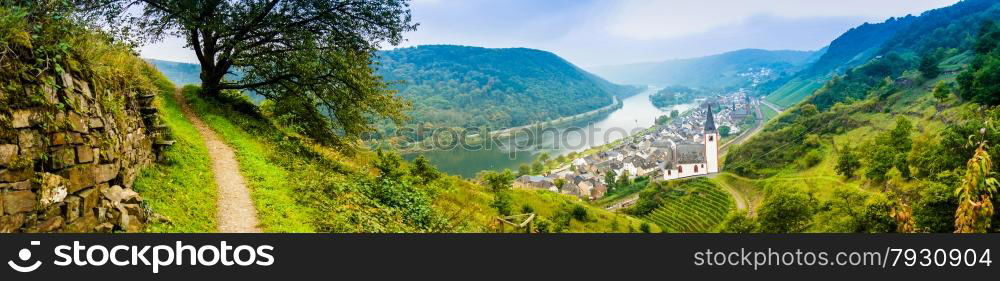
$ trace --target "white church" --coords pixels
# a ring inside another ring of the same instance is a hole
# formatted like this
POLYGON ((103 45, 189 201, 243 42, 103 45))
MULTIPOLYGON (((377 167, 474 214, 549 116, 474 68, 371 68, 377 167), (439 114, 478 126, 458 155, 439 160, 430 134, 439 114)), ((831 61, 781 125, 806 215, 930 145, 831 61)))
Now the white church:
POLYGON ((669 140, 669 148, 663 150, 666 154, 666 160, 662 166, 662 174, 665 180, 668 180, 715 173, 719 173, 718 156, 718 150, 719 134, 716 127, 710 103, 707 108, 702 137, 691 142, 687 143, 677 143, 669 140))

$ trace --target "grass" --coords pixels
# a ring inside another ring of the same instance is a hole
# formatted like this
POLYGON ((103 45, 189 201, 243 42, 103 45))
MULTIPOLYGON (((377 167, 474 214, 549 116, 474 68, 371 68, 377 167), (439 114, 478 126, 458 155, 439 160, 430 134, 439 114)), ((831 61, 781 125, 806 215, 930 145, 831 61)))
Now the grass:
POLYGON ((773 92, 766 97, 767 101, 784 108, 789 107, 803 100, 810 95, 816 90, 820 88, 823 84, 822 82, 810 80, 804 81, 798 79, 794 79, 773 92))
POLYGON ((198 97, 194 88, 185 88, 184 94, 193 109, 205 123, 215 131, 234 151, 240 166, 240 170, 250 190, 254 204, 257 209, 260 226, 265 232, 311 232, 315 230, 309 223, 309 209, 295 202, 293 186, 287 182, 293 172, 277 164, 273 158, 284 156, 276 155, 280 150, 273 144, 262 141, 258 137, 244 131, 224 116, 226 112, 198 97))
POLYGON ((770 107, 766 106, 761 106, 761 113, 763 114, 763 118, 765 122, 772 119, 778 115, 778 112, 777 112, 770 107))
POLYGON ((645 217, 646 220, 653 222, 666 232, 709 232, 716 228, 735 207, 732 197, 711 181, 694 181, 689 184, 681 185, 666 191, 667 193, 660 206, 645 217))
POLYGON ((156 213, 168 217, 170 223, 154 222, 147 226, 146 231, 153 232, 215 232, 217 228, 216 221, 216 186, 212 171, 207 149, 199 134, 192 124, 184 117, 177 102, 172 96, 173 86, 161 76, 162 80, 156 82, 160 91, 157 100, 161 119, 168 128, 175 143, 165 151, 166 161, 142 170, 134 185, 134 189, 142 195, 146 206, 156 213))
MULTIPOLYGON (((566 212, 575 206, 582 206, 587 209, 588 217, 587 221, 571 219, 568 227, 564 232, 583 233, 638 232, 644 221, 627 215, 614 213, 588 204, 573 196, 560 194, 544 190, 514 189, 512 194, 515 210, 520 210, 522 206, 526 204, 532 207, 535 213, 544 218, 551 219, 557 216, 560 211, 566 212)), ((652 233, 661 232, 659 227, 654 224, 649 224, 652 233)))

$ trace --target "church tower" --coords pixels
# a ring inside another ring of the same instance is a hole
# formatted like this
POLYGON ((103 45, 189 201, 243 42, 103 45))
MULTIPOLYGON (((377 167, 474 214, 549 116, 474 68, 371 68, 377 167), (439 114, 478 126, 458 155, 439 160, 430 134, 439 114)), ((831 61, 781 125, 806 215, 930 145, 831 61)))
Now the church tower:
POLYGON ((711 104, 709 102, 707 109, 706 116, 706 120, 704 124, 704 136, 705 146, 706 168, 707 173, 719 173, 718 156, 718 150, 719 134, 715 124, 711 104))

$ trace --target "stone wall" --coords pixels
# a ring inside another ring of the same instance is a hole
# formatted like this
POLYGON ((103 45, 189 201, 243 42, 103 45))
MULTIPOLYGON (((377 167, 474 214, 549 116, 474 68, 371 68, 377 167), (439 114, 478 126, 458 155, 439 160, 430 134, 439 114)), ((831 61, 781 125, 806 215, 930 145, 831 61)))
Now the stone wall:
POLYGON ((151 93, 97 91, 89 82, 69 74, 43 80, 50 84, 0 88, 0 104, 7 102, 7 106, 0 107, 0 232, 82 232, 141 231, 148 215, 132 185, 140 169, 155 160, 155 149, 164 141, 158 141, 160 129, 151 93))

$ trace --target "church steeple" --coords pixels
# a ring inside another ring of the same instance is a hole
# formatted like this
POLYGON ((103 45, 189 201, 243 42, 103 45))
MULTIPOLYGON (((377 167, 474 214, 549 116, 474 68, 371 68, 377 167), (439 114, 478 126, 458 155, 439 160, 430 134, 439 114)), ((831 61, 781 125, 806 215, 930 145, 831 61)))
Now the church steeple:
POLYGON ((704 124, 705 128, 704 127, 705 132, 715 132, 716 130, 713 114, 711 106, 711 103, 708 103, 706 115, 706 120, 704 124))

